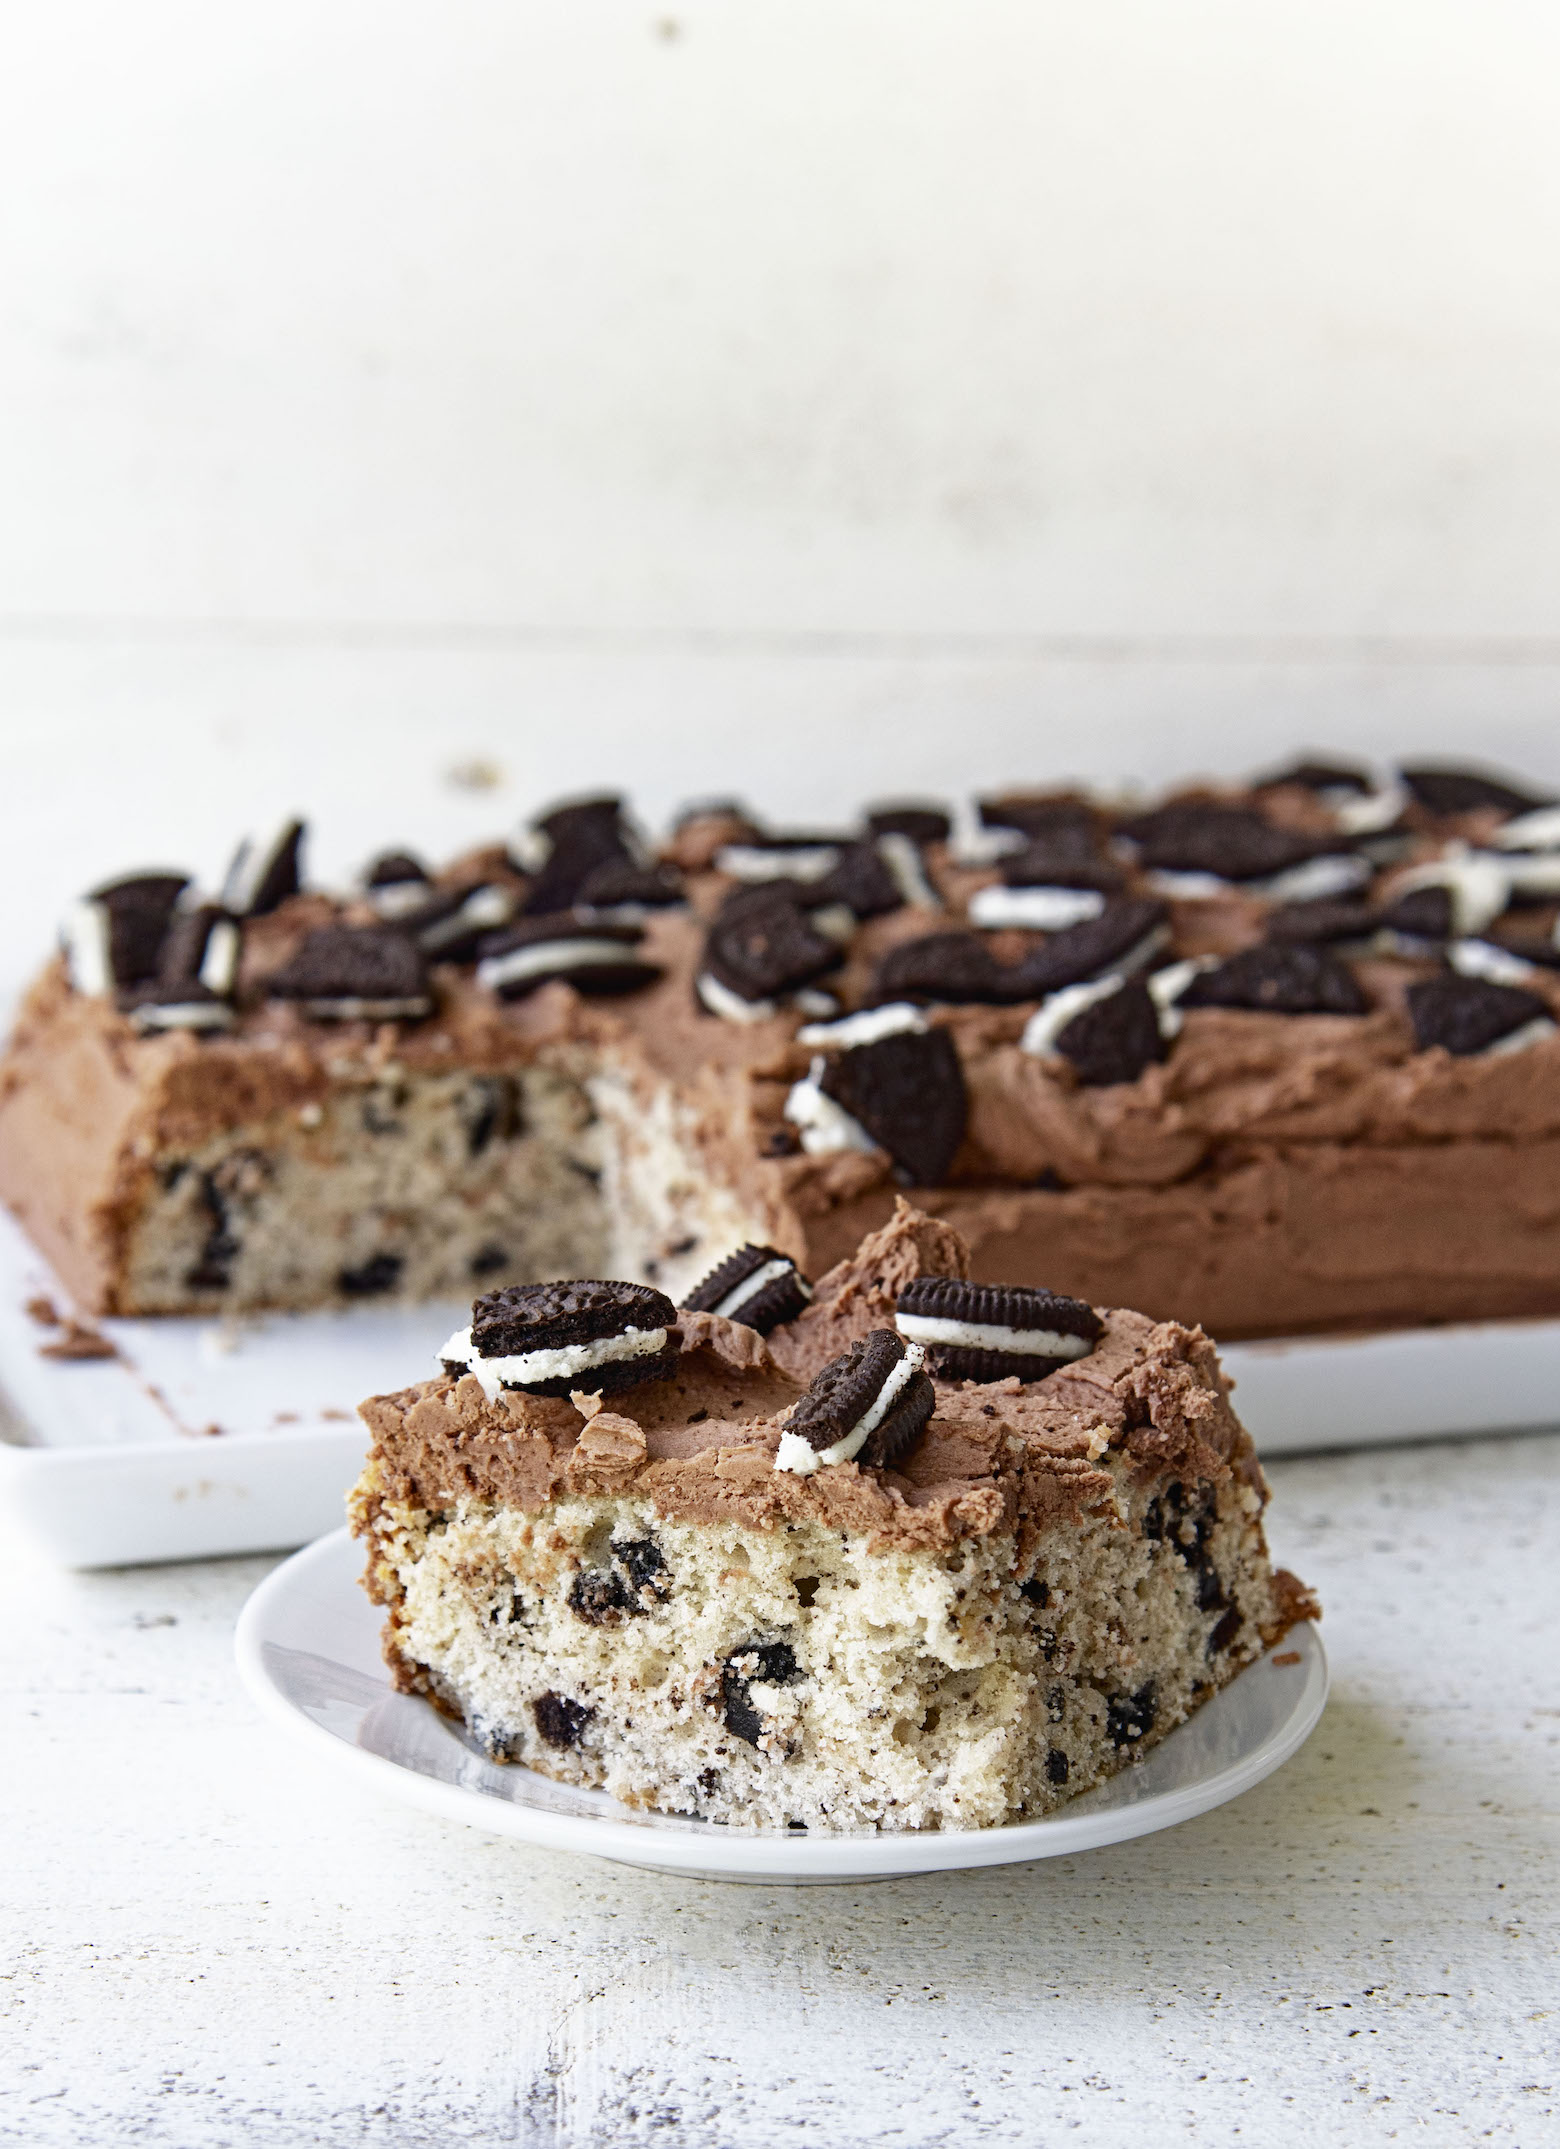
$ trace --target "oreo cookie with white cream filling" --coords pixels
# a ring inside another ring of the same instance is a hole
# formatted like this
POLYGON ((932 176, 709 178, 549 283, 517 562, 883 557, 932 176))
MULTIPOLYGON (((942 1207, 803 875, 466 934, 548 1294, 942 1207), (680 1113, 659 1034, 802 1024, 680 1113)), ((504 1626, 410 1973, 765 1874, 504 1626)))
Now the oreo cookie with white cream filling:
POLYGON ((812 1286, 800 1272, 793 1259, 773 1247, 749 1243, 725 1259, 682 1300, 682 1310, 712 1313, 743 1324, 764 1335, 795 1319, 813 1298, 812 1286))
POLYGON ((617 796, 607 795, 559 803, 511 840, 510 853, 515 863, 533 878, 520 907, 526 917, 547 917, 572 907, 589 876, 608 862, 643 863, 643 850, 617 796))
POLYGON ((956 1047, 946 1031, 903 1028, 825 1060, 811 1078, 823 1099, 834 1106, 892 1158, 905 1183, 926 1187, 945 1181, 966 1133, 969 1096, 956 1047))
POLYGON ((301 855, 306 826, 295 818, 284 824, 267 843, 246 839, 240 843, 226 875, 220 897, 221 907, 236 918, 268 915, 301 890, 301 855))
POLYGON ((783 998, 811 987, 842 964, 844 957, 839 944, 818 931, 797 903, 784 895, 764 899, 746 895, 740 902, 724 907, 710 927, 695 990, 706 1011, 734 1021, 760 1020, 777 1012, 783 998))
POLYGON ((232 1028, 237 1016, 230 1000, 208 989, 196 979, 159 979, 132 989, 123 999, 123 1009, 133 1027, 143 1035, 177 1031, 208 1033, 232 1028))
POLYGON ((1557 1027, 1548 1002, 1536 993, 1481 977, 1451 974, 1415 983, 1407 989, 1406 1005, 1420 1051, 1440 1047, 1455 1057, 1511 1053, 1555 1033, 1557 1027))
POLYGON ((675 1307, 664 1294, 649 1287, 622 1281, 575 1280, 510 1286, 475 1300, 470 1325, 450 1338, 439 1355, 445 1371, 454 1376, 473 1373, 491 1402, 505 1389, 561 1398, 579 1392, 606 1395, 674 1376, 680 1346, 675 1307))
POLYGON ((909 802, 899 803, 884 803, 868 809, 864 817, 866 827, 874 837, 902 836, 920 848, 948 841, 952 826, 951 814, 939 806, 909 802))
POLYGON ((1019 1048, 1037 1056, 1059 1056, 1071 1062, 1082 1087, 1107 1087, 1135 1081, 1150 1065, 1164 1061, 1177 1026, 1173 1018, 1164 1021, 1155 996, 1142 981, 1114 976, 1066 988, 1052 995, 1027 1023, 1019 1048))
POLYGON ((563 982, 588 995, 618 995, 642 989, 662 977, 662 969, 638 953, 644 934, 639 926, 580 920, 572 911, 560 915, 523 919, 503 932, 482 940, 475 981, 504 1000, 518 1000, 548 982, 563 982))
POLYGON ((593 870, 580 887, 573 906, 582 917, 629 924, 643 923, 650 913, 678 906, 687 902, 682 880, 675 868, 665 864, 642 865, 628 860, 608 860, 593 870))
POLYGON ((158 966, 158 983, 193 981, 219 998, 230 998, 235 991, 241 946, 241 928, 218 904, 201 904, 176 912, 164 940, 158 966))
POLYGON ((929 1369, 935 1378, 989 1383, 1011 1377, 1028 1382, 1042 1380, 1068 1363, 1090 1356, 1103 1332, 1103 1322, 1088 1303, 1042 1289, 980 1284, 953 1277, 913 1278, 899 1293, 896 1311, 898 1333, 926 1349, 929 1369))
POLYGON ((1169 912, 1161 901, 1126 897, 1108 904, 1098 917, 1059 931, 1014 967, 1015 997, 1038 998, 1107 974, 1126 975, 1144 967, 1169 943, 1169 912))
POLYGON ((923 1368, 923 1350, 891 1329, 877 1329, 868 1334, 823 1369, 785 1418, 774 1466, 777 1471, 809 1476, 820 1468, 853 1461, 864 1467, 889 1468, 901 1460, 922 1436, 936 1408, 936 1393, 923 1368))
POLYGON ((1181 801, 1120 823, 1117 834, 1134 845, 1142 868, 1177 875, 1196 875, 1236 884, 1271 880, 1340 849, 1338 841, 1284 828, 1249 809, 1205 801, 1181 801))
POLYGON ((832 868, 815 884, 817 902, 824 904, 841 903, 858 921, 886 915, 902 907, 906 899, 898 879, 874 843, 852 843, 841 850, 832 868))
POLYGON ((1270 942, 1245 948, 1195 976, 1177 998, 1180 1008, 1223 1008, 1297 1015, 1321 1013, 1352 1016, 1368 1014, 1371 1004, 1351 971, 1322 947, 1306 944, 1286 945, 1270 942))
POLYGON ((415 913, 427 903, 433 887, 432 877, 418 859, 408 852, 393 851, 380 854, 371 862, 364 875, 362 897, 382 920, 397 921, 415 913))
POLYGON ((421 952, 405 934, 388 926, 350 926, 335 924, 312 929, 286 964, 265 982, 268 996, 295 1002, 306 1016, 316 1020, 419 1020, 433 1013, 434 1002, 421 952))
POLYGON ((420 910, 400 922, 430 961, 463 965, 475 961, 485 941, 511 923, 519 902, 515 889, 503 883, 493 882, 438 892, 420 910))
POLYGON ((97 997, 156 977, 163 945, 180 898, 189 887, 187 875, 158 872, 128 876, 100 886, 70 913, 63 933, 75 989, 97 997))

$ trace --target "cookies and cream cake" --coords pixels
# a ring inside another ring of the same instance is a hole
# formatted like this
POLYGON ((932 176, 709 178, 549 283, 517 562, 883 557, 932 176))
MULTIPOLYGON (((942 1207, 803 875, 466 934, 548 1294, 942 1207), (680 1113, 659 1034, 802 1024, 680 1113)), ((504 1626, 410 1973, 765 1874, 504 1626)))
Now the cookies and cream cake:
MULTIPOLYGON (((554 807, 510 839, 436 870, 400 847, 382 852, 349 890, 308 887, 298 823, 243 848, 214 896, 167 867, 102 882, 73 912, 0 1060, 0 1190, 84 1310, 191 1313, 449 1295, 571 1274, 628 1276, 678 1298, 744 1247, 817 1276, 884 1221, 902 1187, 962 1233, 976 1279, 1134 1305, 1231 1337, 1560 1312, 1560 808, 1480 770, 1406 767, 1391 777, 1305 760, 1238 789, 1193 788, 1132 808, 1056 791, 987 797, 964 819, 918 801, 874 806, 849 825, 779 830, 719 798, 690 809, 651 847, 611 796, 554 807)), ((759 1290, 794 1290, 774 1267, 759 1290)))
POLYGON ((1131 1763, 1316 1607, 1300 1583, 1270 1566, 1261 1523, 1267 1488, 1203 1333, 1052 1294, 968 1282, 966 1247, 951 1229, 899 1200, 889 1221, 767 1333, 713 1310, 671 1309, 638 1286, 586 1282, 526 1285, 482 1297, 437 1377, 362 1405, 372 1450, 351 1505, 396 1682, 462 1720, 482 1750, 631 1802, 747 1827, 851 1829, 982 1827, 1044 1813, 1131 1763), (567 1394, 539 1337, 602 1353, 655 1322, 655 1347, 582 1365, 567 1394))

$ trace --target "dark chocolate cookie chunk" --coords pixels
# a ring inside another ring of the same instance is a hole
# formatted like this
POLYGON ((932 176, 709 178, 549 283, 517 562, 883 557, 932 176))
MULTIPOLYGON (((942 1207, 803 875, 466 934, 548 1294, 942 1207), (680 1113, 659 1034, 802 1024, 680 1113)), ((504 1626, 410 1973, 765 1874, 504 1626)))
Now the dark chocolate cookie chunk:
POLYGON ((643 988, 659 979, 664 972, 638 952, 643 938, 641 927, 580 920, 573 912, 542 918, 527 918, 480 943, 476 980, 503 1000, 517 1000, 548 982, 561 981, 588 995, 618 995, 643 988))
POLYGON ((369 889, 421 884, 426 887, 432 879, 423 863, 413 854, 405 851, 388 851, 379 854, 371 861, 364 875, 364 886, 369 889))
POLYGON ((1533 1024, 1550 1022, 1552 1013, 1545 999, 1524 989, 1469 976, 1447 975, 1410 985, 1405 999, 1419 1050, 1440 1046, 1453 1056, 1471 1056, 1486 1051, 1533 1024))
POLYGON ((935 1410, 935 1389, 922 1367, 923 1352, 891 1329, 874 1330, 824 1368, 786 1418, 775 1467, 807 1474, 821 1465, 854 1460, 864 1466, 891 1467, 920 1439, 935 1410))
POLYGON ((1341 848, 1337 841, 1282 828, 1254 811, 1210 802, 1182 802, 1121 823, 1119 833, 1135 845, 1144 868, 1167 871, 1204 873, 1235 883, 1268 878, 1341 848))
POLYGON ((941 807, 906 802, 902 804, 885 804, 869 808, 865 815, 865 825, 873 836, 902 835, 921 847, 947 841, 952 825, 951 816, 941 807))
POLYGON ((295 1001, 310 1018, 324 1020, 415 1020, 431 1014, 434 1005, 422 953, 405 934, 386 926, 327 925, 310 931, 289 961, 265 983, 269 997, 295 1001))
POLYGON ((517 862, 534 875, 521 907, 526 916, 549 916, 572 907, 589 876, 606 862, 638 862, 638 851, 618 796, 604 796, 561 804, 537 818, 528 834, 517 842, 517 862))
POLYGON ((791 1258, 772 1247, 748 1243, 726 1258, 687 1295, 682 1303, 684 1310, 713 1313, 741 1323, 765 1335, 800 1315, 813 1296, 811 1286, 791 1258))
POLYGON ((219 998, 231 997, 235 987, 241 944, 241 927, 216 904, 204 904, 176 911, 163 940, 158 966, 158 982, 195 981, 219 998))
POLYGON ((984 937, 972 931, 951 931, 926 935, 888 950, 876 966, 870 997, 875 1004, 903 1000, 943 1003, 1005 1004, 1024 995, 1022 985, 995 960, 984 937))
POLYGON ((448 1373, 474 1372, 491 1394, 496 1387, 549 1396, 565 1396, 577 1391, 608 1394, 674 1375, 679 1347, 675 1308, 665 1295, 648 1287, 620 1281, 576 1280, 556 1283, 514 1285, 476 1299, 470 1327, 451 1339, 440 1356, 448 1373))
POLYGON ((1033 1382, 1093 1352, 1104 1326, 1088 1303, 1036 1288, 984 1285, 947 1277, 920 1277, 907 1284, 897 1299, 896 1322, 900 1334, 926 1348, 930 1369, 937 1378, 991 1382, 1011 1377, 1033 1382))
POLYGON ((887 914, 902 907, 905 898, 899 884, 874 843, 853 843, 842 849, 832 869, 814 884, 813 904, 841 903, 861 920, 887 914))
POLYGON ((1274 905, 1266 917, 1265 936, 1271 943, 1327 945, 1370 941, 1381 921, 1374 906, 1364 901, 1325 898, 1274 905))
POLYGON ((1510 816, 1553 803, 1550 798, 1528 792, 1475 768, 1419 764, 1399 768, 1399 777, 1417 804, 1432 814, 1450 816, 1489 808, 1510 816))
POLYGON ((744 1002, 767 1002, 811 984, 839 967, 844 958, 839 945, 816 930, 798 903, 785 895, 766 890, 749 892, 739 901, 724 908, 708 931, 703 968, 723 987, 744 1002))
POLYGON ((162 947, 181 895, 189 885, 188 876, 169 873, 150 873, 124 877, 93 890, 88 902, 101 908, 105 918, 108 957, 113 983, 122 987, 134 986, 157 975, 162 947))
POLYGON ((1439 944, 1455 937, 1455 898, 1449 886, 1435 885, 1414 889, 1383 906, 1377 914, 1376 923, 1380 929, 1409 941, 1439 944))
POLYGON ((1302 758, 1253 781, 1253 791, 1290 787, 1305 789, 1314 793, 1343 792, 1359 795, 1369 794, 1373 787, 1369 773, 1354 765, 1302 758))
POLYGON ((1370 1003, 1350 969, 1321 947, 1308 944, 1282 945, 1270 943, 1244 948, 1211 969, 1198 973, 1180 994, 1177 1004, 1183 1008, 1204 1007, 1266 1011, 1294 1015, 1320 1013, 1354 1016, 1369 1013, 1370 1003))
POLYGON ((268 915, 302 888, 301 859, 306 825, 293 819, 282 826, 268 841, 244 840, 237 849, 225 879, 220 899, 223 909, 237 917, 268 915))
POLYGON ((622 922, 634 922, 635 916, 676 906, 686 901, 681 875, 669 864, 641 865, 629 859, 611 859, 594 868, 582 883, 575 900, 576 908, 587 915, 622 914, 622 922))
POLYGON ((1125 898, 1108 903, 1100 915, 1054 934, 1009 973, 1017 988, 1017 998, 1041 998, 1068 985, 1085 982, 1113 971, 1134 969, 1148 962, 1169 940, 1169 912, 1163 903, 1147 899, 1125 898))
POLYGON ((851 1117, 877 1145, 887 1151, 910 1185, 933 1186, 945 1180, 965 1136, 969 1098, 956 1048, 945 1030, 922 1031, 901 1031, 847 1051, 827 1061, 818 1078, 819 1088, 851 1117))
POLYGON ((1165 1060, 1168 1050, 1154 1001, 1144 983, 1131 979, 1110 995, 1087 1006, 1060 1030, 1053 1049, 1072 1063, 1083 1086, 1110 1086, 1135 1081, 1149 1065, 1165 1060))
POLYGON ((1011 794, 978 800, 978 813, 981 825, 989 829, 1014 829, 1049 846, 1087 855, 1098 849, 1100 821, 1093 808, 1078 800, 1041 795, 1011 794))
POLYGON ((1119 894, 1126 882, 1121 870, 1102 857, 1066 845, 1037 841, 1005 859, 1000 866, 1001 881, 1008 887, 1060 887, 1092 890, 1108 895, 1119 894))

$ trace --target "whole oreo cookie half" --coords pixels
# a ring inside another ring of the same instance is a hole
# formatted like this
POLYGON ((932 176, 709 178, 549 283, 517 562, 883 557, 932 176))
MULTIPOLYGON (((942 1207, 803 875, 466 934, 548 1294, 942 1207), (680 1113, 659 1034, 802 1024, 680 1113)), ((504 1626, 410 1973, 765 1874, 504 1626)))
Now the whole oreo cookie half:
POLYGON ((238 847, 225 878, 220 899, 222 908, 235 917, 263 916, 279 908, 284 901, 300 892, 302 847, 306 831, 303 822, 294 819, 283 824, 269 840, 245 839, 238 847))
POLYGON ((1441 1047, 1457 1058, 1491 1051, 1509 1050, 1552 1032, 1555 1027, 1548 1003, 1538 995, 1518 987, 1469 976, 1446 975, 1410 985, 1405 1000, 1419 1050, 1441 1047))
POLYGON ((901 835, 920 847, 948 841, 952 826, 951 815, 941 807, 908 802, 903 804, 887 803, 867 809, 865 823, 872 836, 901 835))
POLYGON ((1135 1081, 1150 1066, 1167 1058, 1168 1046, 1154 998, 1142 982, 1134 979, 1122 983, 1099 997, 1093 998, 1057 1030, 1049 1048, 1072 1063, 1081 1086, 1106 1087, 1135 1081))
POLYGON ((265 983, 269 997, 293 1001, 313 1020, 418 1020, 432 1013, 434 1004, 422 953, 404 933, 386 926, 353 927, 333 923, 310 931, 288 962, 265 983))
POLYGON ((1024 995, 1012 972, 998 964, 983 936, 971 931, 950 931, 926 935, 889 949, 876 965, 871 992, 872 1001, 882 1003, 906 999, 947 1004, 1005 1004, 1024 995))
POLYGON ((904 1029, 846 1051, 826 1061, 817 1075, 817 1087, 891 1157, 908 1185, 933 1186, 945 1181, 964 1138, 968 1116, 968 1093, 957 1051, 946 1031, 904 1029))
POLYGON ((653 984, 664 972, 638 953, 644 935, 641 927, 582 920, 571 911, 549 917, 526 918, 481 942, 475 981, 504 1000, 518 1000, 548 982, 564 982, 586 995, 621 995, 653 984))
POLYGON ((1213 968, 1199 972, 1179 995, 1179 1007, 1225 1008, 1297 1015, 1321 1013, 1354 1016, 1369 1013, 1370 1003, 1352 972, 1322 947, 1308 944, 1283 945, 1271 942, 1242 949, 1213 968))
POLYGON ((823 1466, 852 1461, 866 1467, 891 1468, 919 1441, 936 1408, 935 1390, 923 1367, 923 1351, 891 1329, 873 1331, 824 1368, 787 1415, 775 1461, 775 1470, 808 1476, 823 1466))
POLYGON ((475 1300, 469 1327, 453 1336, 440 1354, 444 1369, 451 1374, 474 1373, 491 1399, 506 1388, 540 1396, 566 1396, 577 1391, 611 1394, 674 1375, 680 1345, 673 1302, 651 1287, 620 1281, 576 1280, 511 1286, 475 1300))
POLYGON ((783 996, 807 987, 839 967, 844 958, 840 946, 817 930, 795 899, 765 890, 747 893, 735 903, 725 906, 712 924, 707 936, 702 969, 720 991, 733 996, 741 1004, 772 1009, 783 996))
POLYGON ((1270 878, 1338 849, 1337 842, 1280 827, 1253 810, 1190 800, 1123 822, 1118 832, 1136 846, 1142 867, 1170 872, 1206 874, 1227 882, 1240 883, 1270 878))
POLYGON ((812 1287, 791 1258, 771 1246, 748 1243, 729 1256, 704 1278, 682 1301, 683 1310, 712 1313, 739 1322, 765 1335, 796 1318, 813 1298, 812 1287))
POLYGON ((899 1292, 895 1320, 900 1334, 924 1347, 934 1377, 989 1383, 1010 1377, 1034 1382, 1093 1352, 1104 1329, 1098 1315, 1086 1302, 1037 1288, 985 1285, 947 1277, 917 1277, 899 1292))
POLYGON ((1100 915, 1055 933, 1044 944, 1022 960, 1010 973, 1020 998, 1040 998, 1065 987, 1116 972, 1128 972, 1145 965, 1169 942, 1169 914, 1165 904, 1151 899, 1125 898, 1107 903, 1100 915))
POLYGON ((1531 794, 1475 768, 1423 764, 1399 768, 1398 776, 1417 804, 1434 815, 1449 816, 1486 809, 1509 815, 1524 813, 1554 803, 1551 799, 1531 794))

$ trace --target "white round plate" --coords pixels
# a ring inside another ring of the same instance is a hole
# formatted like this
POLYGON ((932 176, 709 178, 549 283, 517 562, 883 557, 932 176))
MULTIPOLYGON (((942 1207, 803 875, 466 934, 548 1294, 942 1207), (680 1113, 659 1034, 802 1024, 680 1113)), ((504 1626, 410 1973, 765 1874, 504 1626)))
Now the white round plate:
POLYGON ((1296 1751, 1320 1718, 1329 1684, 1325 1656, 1314 1627, 1302 1625, 1148 1754, 1142 1762, 1043 1820, 975 1831, 847 1834, 745 1832, 684 1817, 634 1811, 597 1792, 556 1784, 520 1766, 493 1764, 428 1703, 392 1690, 379 1652, 380 1615, 357 1584, 365 1556, 343 1528, 286 1559, 253 1593, 238 1622, 235 1653, 244 1683, 266 1714, 370 1786, 448 1818, 544 1845, 702 1878, 773 1883, 853 1882, 1026 1861, 1091 1849, 1173 1826, 1238 1796, 1276 1769, 1296 1751))

